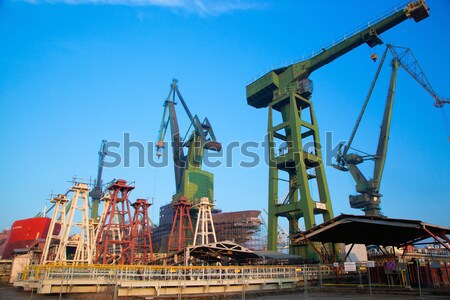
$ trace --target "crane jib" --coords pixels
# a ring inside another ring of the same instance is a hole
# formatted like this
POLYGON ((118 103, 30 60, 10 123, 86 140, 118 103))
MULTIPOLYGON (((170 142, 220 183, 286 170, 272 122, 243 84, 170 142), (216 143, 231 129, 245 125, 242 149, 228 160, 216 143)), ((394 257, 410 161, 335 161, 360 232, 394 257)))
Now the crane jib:
POLYGON ((308 59, 286 66, 282 68, 274 69, 250 84, 246 87, 247 95, 247 103, 256 108, 267 107, 272 101, 275 94, 283 93, 291 88, 295 88, 295 82, 301 79, 308 78, 312 72, 331 62, 363 44, 368 44, 371 48, 382 43, 379 35, 406 20, 411 18, 418 22, 429 16, 429 9, 424 0, 420 0, 406 4, 400 9, 396 9, 388 14, 373 22, 369 22, 368 27, 358 29, 352 34, 335 43, 323 48, 308 59))

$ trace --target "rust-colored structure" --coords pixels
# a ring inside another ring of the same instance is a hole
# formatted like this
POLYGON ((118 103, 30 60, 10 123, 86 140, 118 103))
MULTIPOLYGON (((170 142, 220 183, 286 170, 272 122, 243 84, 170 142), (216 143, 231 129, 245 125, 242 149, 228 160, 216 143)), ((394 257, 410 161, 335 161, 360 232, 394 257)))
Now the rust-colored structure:
POLYGON ((186 248, 190 242, 192 243, 194 231, 190 215, 190 211, 192 204, 188 203, 185 197, 180 197, 177 203, 173 205, 175 212, 171 232, 169 237, 168 246, 168 254, 170 255, 171 253, 178 252, 186 248))
POLYGON ((130 264, 132 261, 132 250, 134 247, 134 240, 131 234, 131 224, 132 220, 130 208, 130 204, 128 198, 129 194, 135 187, 127 184, 126 180, 119 179, 108 187, 109 195, 103 198, 105 202, 105 207, 99 227, 96 242, 96 253, 94 263, 107 264, 130 264))
POLYGON ((137 199, 132 205, 134 209, 134 213, 132 225, 131 229, 131 233, 135 243, 132 243, 131 256, 131 264, 143 264, 145 265, 151 263, 153 260, 153 249, 151 235, 151 225, 149 221, 148 210, 152 204, 148 203, 146 199, 137 199))
POLYGON ((249 210, 245 211, 239 211, 213 214, 214 225, 217 238, 218 241, 223 241, 228 240, 253 250, 264 250, 264 243, 261 230, 263 222, 260 217, 261 211, 257 210, 249 210))

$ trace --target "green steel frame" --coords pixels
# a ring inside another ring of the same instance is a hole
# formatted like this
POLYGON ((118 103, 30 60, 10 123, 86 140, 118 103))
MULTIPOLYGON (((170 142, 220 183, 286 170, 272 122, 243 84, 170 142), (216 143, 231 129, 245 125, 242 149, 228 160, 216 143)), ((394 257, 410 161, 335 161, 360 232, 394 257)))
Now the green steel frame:
MULTIPOLYGON (((299 94, 295 89, 275 99, 269 106, 269 113, 268 132, 270 161, 269 166, 268 249, 276 249, 278 217, 286 217, 289 221, 289 235, 299 232, 299 219, 303 217, 305 228, 309 229, 317 224, 315 214, 322 214, 325 222, 333 217, 333 212, 322 158, 317 121, 311 101, 299 94), (282 177, 280 172, 287 172, 289 180, 289 192, 285 199, 280 200, 280 195, 279 184, 282 177), (287 144, 285 152, 278 156, 275 150, 278 140, 287 144), (312 195, 312 180, 317 184, 319 200, 314 199, 312 195), (273 114, 279 112, 282 116, 282 123, 274 124, 273 114), (304 151, 304 147, 309 145, 308 152, 304 151)), ((306 244, 299 246, 290 245, 290 253, 310 257, 315 257, 315 252, 306 244)))
MULTIPOLYGON (((383 43, 378 35, 410 18, 418 22, 429 16, 429 9, 424 0, 412 1, 382 17, 364 28, 357 29, 354 34, 328 47, 323 48, 320 52, 308 59, 280 68, 270 71, 246 87, 247 103, 256 108, 269 107, 268 134, 270 153, 268 211, 268 250, 276 251, 278 217, 286 217, 289 221, 289 228, 290 234, 300 231, 298 225, 299 219, 303 217, 306 231, 316 225, 315 214, 322 214, 325 221, 333 217, 333 215, 321 153, 318 128, 312 103, 309 99, 312 93, 312 83, 308 78, 312 72, 322 67, 363 44, 373 47, 383 43), (280 171, 288 172, 289 192, 286 198, 280 204, 279 195, 280 171), (287 153, 279 156, 275 155, 276 139, 287 144, 287 153), (309 183, 316 182, 319 199, 312 199, 309 183), (280 112, 283 121, 279 124, 273 124, 274 110, 280 112), (307 152, 302 148, 307 144, 313 146, 308 148, 312 153, 307 152)), ((313 250, 314 246, 298 245, 292 245, 288 251, 292 254, 298 254, 317 259, 317 255, 313 250)))

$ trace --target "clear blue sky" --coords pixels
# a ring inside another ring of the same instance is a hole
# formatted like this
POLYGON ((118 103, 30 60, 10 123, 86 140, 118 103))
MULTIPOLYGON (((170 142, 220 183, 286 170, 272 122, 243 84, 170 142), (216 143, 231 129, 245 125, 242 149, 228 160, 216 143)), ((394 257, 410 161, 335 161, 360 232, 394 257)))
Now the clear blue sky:
MULTIPOLYGON (((202 118, 207 116, 213 125, 218 139, 225 144, 235 141, 262 140, 266 130, 267 111, 254 109, 246 104, 245 85, 262 71, 308 54, 390 9, 395 1, 382 0, 314 1, 237 0, 233 1, 171 0, 25 0, 0 2, 0 150, 0 186, 2 193, 0 204, 0 228, 8 228, 15 219, 30 217, 43 209, 50 192, 65 192, 73 175, 83 178, 96 177, 97 153, 101 139, 120 141, 124 132, 129 132, 133 140, 144 142, 156 139, 165 99, 172 78, 178 78, 180 89, 192 111, 202 118)), ((383 213, 391 217, 419 219, 450 227, 449 143, 441 112, 433 106, 431 97, 404 72, 400 71, 397 88, 388 158, 381 189, 383 213)), ((332 131, 336 140, 347 139, 366 94, 376 66, 368 57, 373 52, 364 45, 314 73, 311 77, 315 84, 314 103, 323 141, 326 131, 332 131)), ((385 42, 412 48, 435 89, 441 95, 450 96, 448 80, 450 37, 450 3, 445 0, 428 0, 432 16, 417 24, 409 20, 382 35, 385 42)), ((264 164, 252 169, 222 167, 214 170, 216 204, 224 211, 267 208, 267 168, 264 164)), ((157 170, 149 167, 141 168, 132 163, 130 168, 105 169, 104 179, 121 178, 137 182, 131 197, 155 197, 151 215, 156 222, 159 206, 168 202, 175 189, 172 167, 157 170)), ((354 145, 368 152, 374 152, 390 70, 385 68, 359 135, 354 145)), ((326 170, 335 213, 360 213, 349 208, 348 194, 354 193, 354 184, 349 175, 327 166, 326 170)), ((381 55, 383 48, 379 47, 375 52, 381 55)))

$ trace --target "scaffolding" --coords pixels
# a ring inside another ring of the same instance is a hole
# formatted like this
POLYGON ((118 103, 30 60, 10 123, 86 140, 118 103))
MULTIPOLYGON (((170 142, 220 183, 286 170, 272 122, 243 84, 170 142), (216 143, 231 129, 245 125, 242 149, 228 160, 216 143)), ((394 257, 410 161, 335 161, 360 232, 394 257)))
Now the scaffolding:
POLYGON ((92 250, 94 246, 91 237, 91 232, 92 228, 90 223, 89 212, 89 196, 88 194, 90 189, 86 183, 77 183, 69 190, 74 193, 70 202, 67 222, 61 227, 61 242, 56 257, 56 261, 61 261, 71 263, 93 264, 92 250), (75 218, 78 214, 81 219, 78 223, 75 218), (72 250, 73 254, 69 251, 72 250))
POLYGON ((248 211, 240 211, 234 212, 213 214, 213 217, 217 240, 222 241, 228 240, 252 250, 264 250, 265 245, 262 225, 263 223, 260 217, 261 212, 257 210, 252 210, 248 211))
POLYGON ((119 179, 110 185, 107 189, 109 194, 102 199, 105 201, 105 208, 101 218, 101 222, 98 229, 96 240, 96 246, 95 263, 108 264, 129 264, 131 261, 131 250, 134 246, 134 240, 131 235, 131 225, 132 219, 130 209, 130 204, 128 198, 129 193, 134 189, 134 186, 129 186, 125 180, 119 179))
POLYGON ((215 243, 217 242, 215 230, 211 210, 214 205, 210 203, 208 197, 204 197, 200 199, 200 204, 197 205, 198 209, 198 214, 195 231, 194 238, 193 246, 209 244, 210 243, 215 243))
POLYGON ((66 222, 66 218, 67 204, 69 201, 65 194, 59 194, 59 195, 51 199, 51 203, 54 203, 54 208, 52 218, 47 235, 43 251, 41 258, 41 265, 44 265, 48 262, 54 262, 57 248, 60 242, 60 238, 59 234, 62 224, 66 222))
POLYGON ((138 199, 132 205, 134 209, 134 214, 132 226, 131 231, 134 242, 132 245, 131 254, 131 258, 132 264, 147 264, 153 261, 153 249, 151 235, 151 222, 148 215, 148 210, 151 205, 146 199, 138 199))
POLYGON ((75 183, 69 191, 73 193, 72 197, 70 201, 66 196, 61 194, 51 200, 56 204, 41 259, 42 264, 49 262, 79 264, 93 264, 93 253, 92 228, 89 219, 89 195, 88 197, 89 188, 87 184, 83 183, 75 183), (55 236, 55 231, 59 226, 61 230, 59 236, 55 236), (56 240, 56 247, 51 247, 56 240))
POLYGON ((168 253, 169 255, 173 253, 178 252, 186 248, 192 241, 193 228, 191 219, 190 214, 190 209, 192 206, 192 204, 188 203, 185 197, 180 197, 177 203, 173 205, 175 209, 175 213, 172 226, 171 232, 169 237, 168 246, 168 253))

